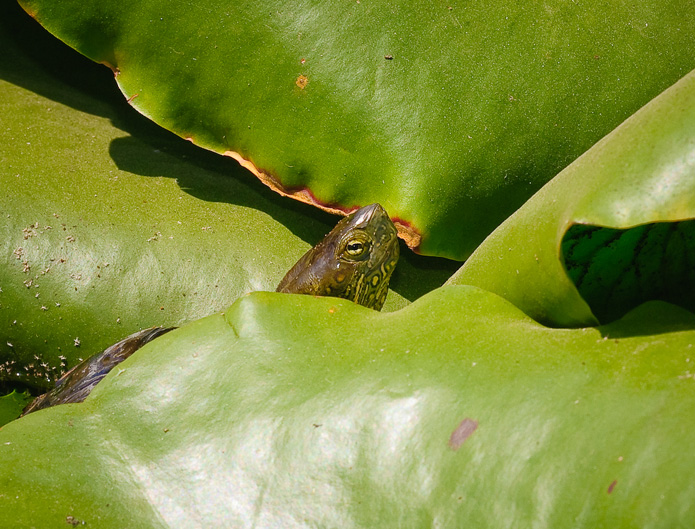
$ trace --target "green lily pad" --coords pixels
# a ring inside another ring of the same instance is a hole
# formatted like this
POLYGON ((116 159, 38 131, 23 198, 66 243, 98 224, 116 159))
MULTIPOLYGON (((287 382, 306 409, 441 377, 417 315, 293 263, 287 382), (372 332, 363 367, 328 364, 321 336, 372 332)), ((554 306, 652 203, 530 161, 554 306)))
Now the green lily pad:
POLYGON ((32 396, 27 393, 19 393, 14 391, 6 395, 0 395, 0 428, 9 422, 17 418, 21 413, 24 408, 33 398, 32 396))
POLYGON ((695 24, 695 11, 679 2, 632 2, 607 6, 599 1, 525 3, 515 4, 500 0, 400 5, 385 0, 360 2, 251 2, 211 0, 203 5, 160 0, 107 2, 22 0, 23 7, 51 32, 93 60, 111 66, 120 87, 132 106, 164 127, 208 149, 240 159, 273 189, 336 212, 379 201, 399 223, 409 245, 426 254, 462 259, 542 185, 645 103, 695 67, 695 50, 690 31, 695 24))
POLYGON ((569 330, 544 328, 499 296, 471 287, 441 287, 397 313, 378 313, 341 300, 258 292, 242 298, 222 314, 202 319, 152 341, 111 373, 84 403, 46 409, 6 425, 0 432, 0 521, 3 526, 63 527, 67 516, 100 527, 278 527, 296 525, 319 527, 473 527, 527 526, 632 527, 639 525, 668 528, 688 525, 695 515, 692 490, 695 456, 691 449, 695 415, 693 391, 695 316, 674 306, 654 301, 606 327, 569 330))
POLYGON ((695 159, 692 154, 695 143, 695 75, 694 71, 648 104, 556 177, 497 229, 450 280, 450 284, 475 285, 503 296, 538 321, 557 326, 582 326, 611 321, 648 299, 668 300, 694 311, 695 271, 695 193, 695 159))
MULTIPOLYGON (((75 53, 37 26, 16 4, 2 2, 0 12, 0 113, 3 117, 0 138, 0 394, 19 378, 34 387, 49 387, 63 370, 143 327, 177 325, 218 311, 251 290, 272 290, 297 259, 328 232, 339 218, 276 196, 232 160, 209 153, 157 127, 131 109, 118 92, 108 71, 75 53)), ((453 272, 455 264, 404 252, 391 284, 402 293, 390 292, 385 310, 394 310, 441 284, 453 272)))
POLYGON ((674 303, 695 312, 695 226, 695 220, 677 222, 645 224, 625 230, 583 225, 572 225, 562 240, 562 253, 569 276, 583 298, 600 321, 610 321, 623 315, 630 308, 650 299, 660 299, 674 303))

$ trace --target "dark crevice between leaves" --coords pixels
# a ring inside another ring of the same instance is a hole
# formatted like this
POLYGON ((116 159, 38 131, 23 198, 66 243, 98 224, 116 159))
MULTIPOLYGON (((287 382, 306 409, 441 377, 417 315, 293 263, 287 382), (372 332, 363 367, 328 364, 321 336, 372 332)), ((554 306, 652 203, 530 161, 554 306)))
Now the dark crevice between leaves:
POLYGON ((29 383, 17 380, 18 381, 5 379, 0 380, 0 399, 14 392, 21 393, 29 393, 34 396, 39 394, 45 389, 42 387, 38 387, 29 383))
POLYGON ((666 301, 695 313, 695 219, 674 222, 660 222, 641 225, 626 229, 618 229, 589 225, 574 225, 569 228, 562 240, 561 251, 567 273, 590 308, 601 323, 608 323, 621 317, 642 303, 654 300, 666 301))

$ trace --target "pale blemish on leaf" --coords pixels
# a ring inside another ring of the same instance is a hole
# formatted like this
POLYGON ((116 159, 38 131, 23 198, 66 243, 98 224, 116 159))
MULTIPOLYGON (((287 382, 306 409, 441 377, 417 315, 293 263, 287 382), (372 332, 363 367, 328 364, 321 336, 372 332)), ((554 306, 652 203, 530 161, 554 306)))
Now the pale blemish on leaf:
POLYGON ((469 418, 465 418, 451 434, 448 444, 454 450, 458 450, 465 441, 474 433, 478 426, 478 422, 469 418))

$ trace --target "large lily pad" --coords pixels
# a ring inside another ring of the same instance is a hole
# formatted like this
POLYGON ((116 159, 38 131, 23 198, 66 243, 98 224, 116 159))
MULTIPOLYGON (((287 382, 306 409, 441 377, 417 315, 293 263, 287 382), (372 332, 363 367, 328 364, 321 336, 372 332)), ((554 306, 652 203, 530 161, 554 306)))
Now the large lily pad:
POLYGON ((695 311, 695 221, 695 185, 695 75, 694 71, 648 104, 556 177, 497 229, 450 280, 449 284, 470 284, 498 293, 539 321, 561 326, 589 325, 614 319, 647 299, 666 299, 695 311))
POLYGON ((223 314, 208 317, 154 340, 110 374, 84 403, 43 410, 6 425, 0 432, 0 521, 3 526, 64 527, 67 518, 100 527, 458 527, 545 526, 554 527, 676 527, 689 525, 695 515, 692 478, 695 467, 691 433, 695 427, 693 387, 695 316, 669 304, 652 302, 609 326, 571 330, 546 329, 497 296, 470 286, 441 288, 396 313, 378 313, 341 300, 258 292, 239 300, 223 314))
POLYGON ((208 1, 203 4, 165 0, 72 1, 21 0, 25 9, 57 36, 92 59, 110 65, 125 95, 134 107, 164 127, 211 150, 240 159, 274 189, 336 211, 378 201, 400 222, 404 238, 421 252, 462 259, 468 256, 477 244, 545 182, 649 100, 695 67, 695 46, 691 37, 695 10, 681 2, 640 1, 607 5, 599 1, 511 3, 503 0, 413 4, 385 0, 357 2, 208 1))
MULTIPOLYGON (((0 386, 17 379, 48 387, 59 372, 140 328, 155 325, 175 325, 219 311, 241 295, 252 290, 273 290, 288 268, 332 227, 338 218, 275 196, 233 161, 204 151, 144 120, 123 101, 107 70, 87 60, 49 35, 14 4, 0 3, 0 116, 0 320, 0 386)), ((404 296, 391 291, 385 310, 399 308, 426 291, 440 285, 453 270, 452 266, 405 252, 392 282, 404 296)))

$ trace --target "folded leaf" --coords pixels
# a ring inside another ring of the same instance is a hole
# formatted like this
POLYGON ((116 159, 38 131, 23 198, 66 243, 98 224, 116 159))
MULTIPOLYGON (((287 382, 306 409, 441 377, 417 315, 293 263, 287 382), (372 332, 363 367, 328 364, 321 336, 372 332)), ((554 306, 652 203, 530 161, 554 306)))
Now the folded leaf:
POLYGON ((669 300, 695 311, 695 269, 695 221, 695 190, 695 75, 694 71, 648 104, 557 176, 496 230, 451 279, 448 283, 475 285, 503 296, 536 320, 558 326, 578 326, 610 321, 649 299, 669 300))

